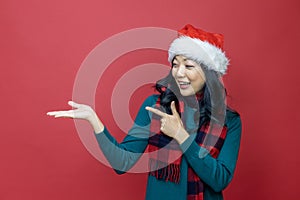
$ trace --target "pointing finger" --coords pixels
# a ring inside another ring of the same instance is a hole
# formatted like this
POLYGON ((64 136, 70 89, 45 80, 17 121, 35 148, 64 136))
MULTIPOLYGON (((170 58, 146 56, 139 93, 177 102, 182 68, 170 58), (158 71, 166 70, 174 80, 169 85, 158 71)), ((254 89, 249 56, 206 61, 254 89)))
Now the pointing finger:
POLYGON ((167 114, 157 109, 150 107, 147 106, 145 109, 160 116, 163 117, 167 116, 165 115, 167 114))

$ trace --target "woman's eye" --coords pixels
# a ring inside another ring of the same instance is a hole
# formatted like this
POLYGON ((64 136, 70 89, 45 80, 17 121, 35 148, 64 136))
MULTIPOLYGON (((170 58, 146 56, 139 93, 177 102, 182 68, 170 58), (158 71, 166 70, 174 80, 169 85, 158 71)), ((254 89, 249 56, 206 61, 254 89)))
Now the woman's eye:
POLYGON ((187 70, 188 69, 191 69, 195 67, 192 65, 186 65, 187 70))
POLYGON ((174 68, 178 66, 178 64, 173 63, 172 66, 172 68, 174 68))

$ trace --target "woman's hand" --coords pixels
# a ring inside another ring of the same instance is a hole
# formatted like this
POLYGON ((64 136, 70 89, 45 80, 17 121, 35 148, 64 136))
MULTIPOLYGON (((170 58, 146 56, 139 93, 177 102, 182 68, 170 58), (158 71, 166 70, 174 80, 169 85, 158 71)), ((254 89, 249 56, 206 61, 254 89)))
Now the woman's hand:
POLYGON ((92 126, 95 132, 95 133, 99 133, 103 131, 104 127, 104 126, 100 120, 99 119, 96 113, 90 106, 83 104, 79 104, 72 101, 69 101, 68 104, 74 108, 76 109, 61 111, 55 111, 47 112, 47 115, 52 116, 53 116, 56 118, 64 117, 65 118, 70 118, 87 120, 92 126))
POLYGON ((161 127, 160 129, 162 132, 170 137, 174 138, 179 144, 182 144, 189 136, 189 135, 186 130, 185 130, 181 119, 177 111, 176 110, 175 103, 173 100, 171 103, 172 116, 159 110, 151 107, 146 107, 146 110, 158 115, 161 117, 161 127))

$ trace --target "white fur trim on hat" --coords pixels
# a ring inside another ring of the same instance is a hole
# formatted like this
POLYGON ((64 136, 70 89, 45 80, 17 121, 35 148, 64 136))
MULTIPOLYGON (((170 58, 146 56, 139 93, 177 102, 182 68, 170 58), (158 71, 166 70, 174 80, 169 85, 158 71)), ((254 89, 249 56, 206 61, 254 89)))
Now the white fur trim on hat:
POLYGON ((208 42, 186 36, 180 36, 180 37, 174 40, 171 44, 168 52, 169 54, 168 59, 170 63, 171 63, 176 55, 181 55, 186 57, 200 64, 202 63, 208 67, 208 69, 213 70, 217 72, 220 72, 223 76, 226 72, 228 64, 229 66, 229 61, 225 54, 222 50, 208 42))

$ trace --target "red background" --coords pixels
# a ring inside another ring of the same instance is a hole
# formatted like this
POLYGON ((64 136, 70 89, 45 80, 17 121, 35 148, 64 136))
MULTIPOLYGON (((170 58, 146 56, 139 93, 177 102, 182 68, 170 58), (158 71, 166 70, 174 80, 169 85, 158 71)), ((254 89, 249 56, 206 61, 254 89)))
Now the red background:
MULTIPOLYGON (((71 99, 74 80, 81 63, 90 51, 99 43, 112 35, 132 28, 149 26, 170 28, 176 30, 188 23, 213 32, 222 32, 225 36, 225 49, 231 60, 230 72, 224 79, 229 92, 231 105, 242 114, 243 131, 240 155, 234 179, 225 192, 226 199, 270 199, 274 200, 285 199, 298 199, 300 194, 298 181, 300 177, 299 169, 300 161, 297 151, 300 139, 300 121, 298 103, 300 99, 299 64, 296 59, 299 53, 300 37, 299 30, 300 2, 296 0, 263 1, 259 0, 245 1, 236 0, 196 1, 161 0, 143 1, 137 0, 125 1, 119 0, 105 1, 93 0, 87 1, 55 0, 49 1, 27 0, 1 0, 0 5, 1 41, 1 63, 0 86, 1 96, 0 185, 0 200, 70 199, 76 200, 89 199, 143 199, 146 185, 146 174, 127 174, 119 176, 91 156, 81 143, 72 120, 54 119, 45 115, 47 111, 55 109, 68 109, 66 102, 71 99)), ((112 66, 120 65, 128 68, 134 65, 147 62, 150 57, 140 55, 157 55, 157 61, 165 62, 167 55, 152 51, 142 51, 118 60, 112 66)), ((97 104, 97 111, 106 124, 112 124, 108 110, 97 104)), ((109 98, 109 88, 98 87, 96 99, 109 98)), ((145 95, 149 90, 144 87, 134 94, 145 95)), ((108 85, 116 78, 103 81, 108 85)), ((115 134, 118 139, 124 136, 117 132, 115 134)))

